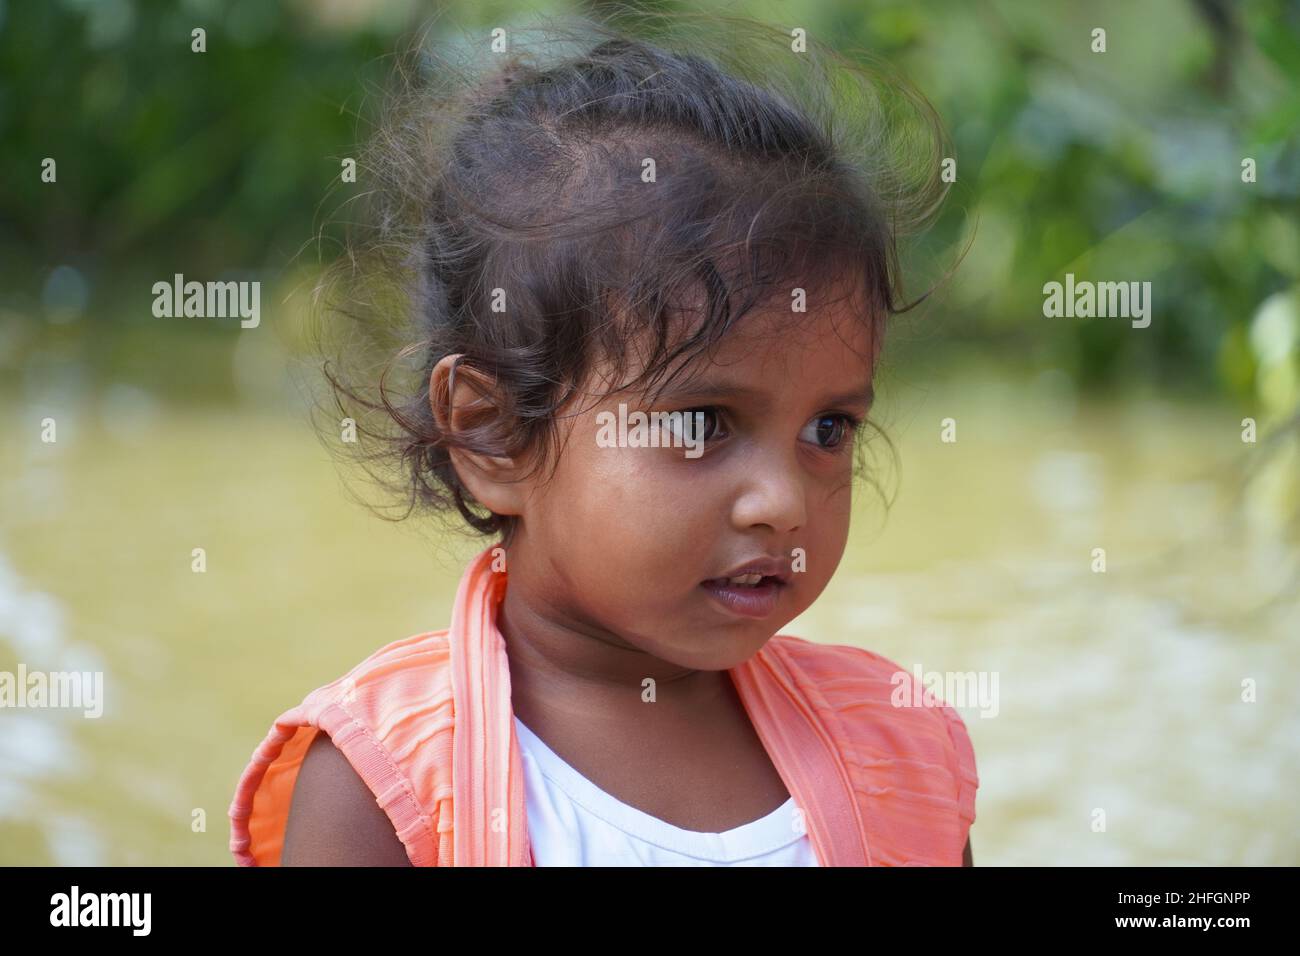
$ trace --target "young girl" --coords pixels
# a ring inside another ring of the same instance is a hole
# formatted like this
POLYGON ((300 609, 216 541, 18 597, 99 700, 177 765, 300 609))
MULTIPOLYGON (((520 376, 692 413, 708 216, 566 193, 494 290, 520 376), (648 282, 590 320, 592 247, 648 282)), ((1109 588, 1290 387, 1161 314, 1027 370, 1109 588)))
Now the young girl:
MULTIPOLYGON (((345 413, 379 412, 390 428, 363 427, 360 445, 395 450, 415 505, 457 514, 489 541, 463 572, 448 628, 390 643, 280 716, 242 774, 231 809, 233 854, 241 865, 968 865, 978 782, 972 746, 959 714, 932 698, 914 707, 910 674, 874 652, 777 633, 818 598, 836 569, 848 539, 851 495, 886 317, 902 309, 894 242, 915 202, 930 212, 941 156, 932 143, 922 171, 908 166, 888 128, 895 96, 935 128, 923 100, 893 86, 853 103, 856 126, 833 119, 826 51, 793 35, 730 21, 713 58, 585 20, 583 45, 550 62, 520 55, 461 93, 417 96, 381 140, 378 192, 399 200, 383 208, 373 263, 398 266, 410 280, 402 307, 418 326, 402 354, 419 358, 409 397, 394 403, 389 379, 379 380, 378 401, 331 372, 345 413)), ((370 322, 397 308, 369 286, 370 322)))

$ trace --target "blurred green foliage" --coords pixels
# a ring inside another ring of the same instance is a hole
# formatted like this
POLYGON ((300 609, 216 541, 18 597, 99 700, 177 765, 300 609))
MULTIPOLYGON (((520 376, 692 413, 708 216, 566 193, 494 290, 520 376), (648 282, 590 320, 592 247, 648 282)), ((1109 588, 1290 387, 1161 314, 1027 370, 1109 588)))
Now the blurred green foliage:
POLYGON ((165 275, 179 271, 210 277, 231 268, 254 269, 284 261, 310 237, 315 212, 330 181, 338 176, 340 151, 357 136, 356 114, 367 87, 382 78, 383 57, 400 22, 358 23, 348 30, 332 29, 279 2, 180 4, 163 0, 117 0, 105 3, 57 2, 8 4, 0 21, 0 135, 6 143, 8 182, 0 203, 0 242, 8 288, 16 278, 24 291, 59 263, 73 263, 111 304, 116 278, 165 275), (58 161, 58 184, 40 182, 40 163, 45 156, 58 161), (191 53, 191 29, 206 29, 207 52, 191 53))
MULTIPOLYGON (((1087 4, 888 0, 689 4, 799 27, 843 50, 864 49, 896 63, 934 103, 952 134, 959 174, 944 214, 916 253, 916 292, 938 278, 975 236, 955 276, 919 314, 903 319, 898 356, 981 350, 1026 368, 1060 368, 1083 387, 1138 379, 1290 407, 1300 401, 1300 199, 1300 4, 1278 0, 1157 0, 1087 4), (1144 280, 1154 283, 1154 320, 1140 332, 1121 322, 1048 320, 1042 316, 1042 286, 1068 273, 1099 281, 1144 280), (1107 29, 1106 53, 1089 48, 1095 27, 1107 29), (1241 181, 1245 158, 1255 160, 1256 182, 1241 181), (1271 383, 1262 391, 1258 376, 1267 364, 1271 383), (1273 302, 1262 331, 1256 317, 1273 302)), ((40 318, 68 299, 94 323, 148 320, 149 284, 177 272, 205 280, 241 271, 272 275, 298 254, 336 256, 337 242, 311 243, 322 226, 322 201, 377 105, 398 39, 438 10, 416 2, 83 0, 18 3, 0 1, 0 136, 5 146, 5 183, 0 199, 0 318, 40 318), (58 161, 57 185, 39 179, 45 156, 58 161), (207 30, 207 53, 191 53, 191 29, 207 30)), ((458 29, 509 25, 536 10, 582 10, 582 6, 456 3, 443 18, 458 29)))

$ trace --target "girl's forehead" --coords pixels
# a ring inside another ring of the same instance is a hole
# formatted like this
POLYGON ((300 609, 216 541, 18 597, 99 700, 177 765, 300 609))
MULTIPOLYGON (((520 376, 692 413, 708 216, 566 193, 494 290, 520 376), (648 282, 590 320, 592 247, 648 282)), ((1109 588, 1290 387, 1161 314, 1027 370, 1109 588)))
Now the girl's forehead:
POLYGON ((705 362, 691 363, 690 377, 712 384, 746 385, 761 391, 779 392, 786 388, 801 391, 821 389, 826 384, 837 385, 870 382, 875 363, 875 333, 870 323, 853 316, 819 315, 790 321, 789 317, 757 317, 752 325, 742 326, 725 336, 705 362))
POLYGON ((744 385, 750 392, 779 390, 779 386, 790 388, 821 388, 824 383, 857 385, 870 382, 879 350, 877 323, 844 304, 805 313, 769 308, 747 312, 711 346, 671 360, 649 379, 645 376, 653 357, 654 334, 644 330, 630 344, 619 362, 607 356, 593 363, 592 389, 607 395, 634 393, 638 395, 666 394, 714 386, 735 389, 744 385))

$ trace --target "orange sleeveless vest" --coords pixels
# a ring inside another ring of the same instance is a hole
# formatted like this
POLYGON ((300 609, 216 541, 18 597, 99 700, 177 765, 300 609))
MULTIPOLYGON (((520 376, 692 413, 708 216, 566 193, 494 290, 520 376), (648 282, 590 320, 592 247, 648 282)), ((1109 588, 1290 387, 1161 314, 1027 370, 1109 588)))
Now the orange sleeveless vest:
MULTIPOLYGON (((317 733, 324 731, 374 793, 415 866, 530 865, 521 756, 514 729, 505 642, 495 624, 495 612, 505 591, 507 574, 492 571, 492 547, 472 560, 460 582, 449 628, 406 638, 382 647, 340 678, 309 693, 302 703, 279 716, 241 774, 230 809, 232 854, 240 865, 278 866, 295 779, 305 753, 317 733)), ((962 718, 948 705, 897 707, 890 701, 899 680, 911 701, 914 678, 889 660, 868 651, 777 634, 752 658, 729 672, 760 739, 803 816, 811 842, 821 866, 959 865, 975 809, 978 782, 973 749, 962 718)))

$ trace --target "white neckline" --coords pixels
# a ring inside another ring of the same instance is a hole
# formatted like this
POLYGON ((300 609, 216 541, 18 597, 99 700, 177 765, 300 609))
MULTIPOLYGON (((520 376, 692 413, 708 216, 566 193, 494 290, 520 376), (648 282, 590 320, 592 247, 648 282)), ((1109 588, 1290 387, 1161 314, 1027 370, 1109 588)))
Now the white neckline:
POLYGON ((793 821, 796 807, 793 797, 764 817, 720 833, 693 831, 680 828, 619 800, 597 786, 561 758, 515 715, 514 721, 525 759, 532 758, 543 776, 558 787, 575 803, 591 814, 620 830, 648 843, 689 857, 717 862, 734 862, 776 851, 804 837, 804 833, 795 829, 793 821))

